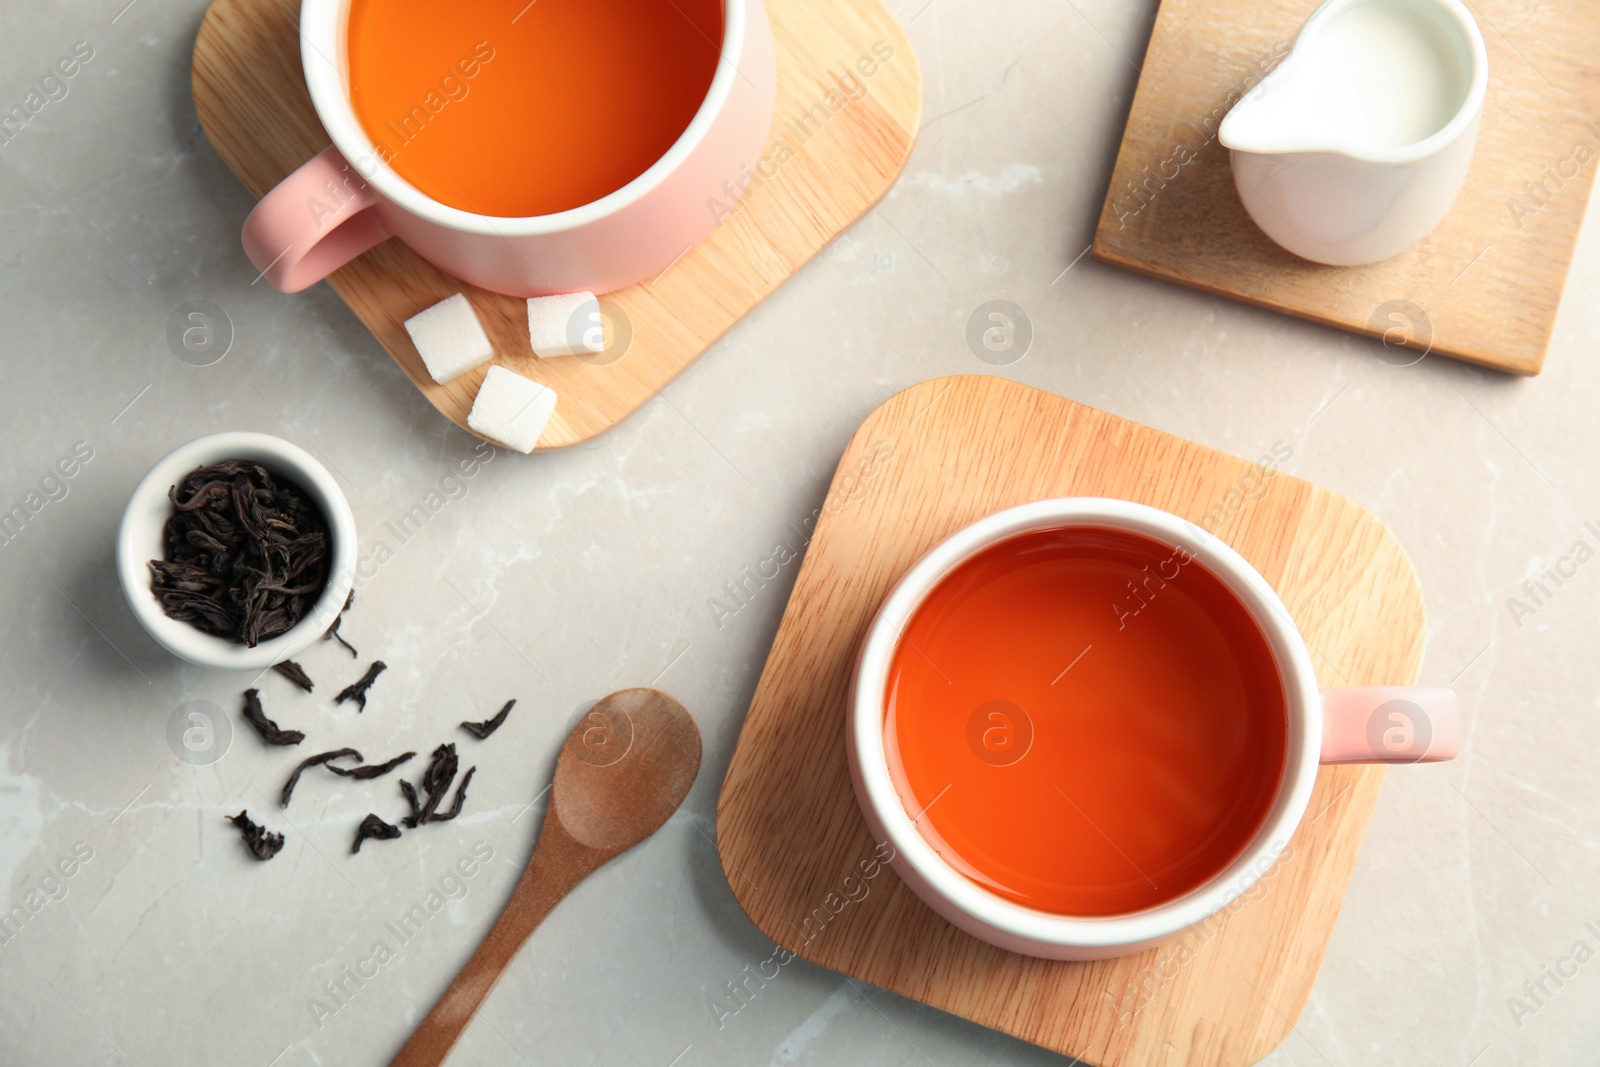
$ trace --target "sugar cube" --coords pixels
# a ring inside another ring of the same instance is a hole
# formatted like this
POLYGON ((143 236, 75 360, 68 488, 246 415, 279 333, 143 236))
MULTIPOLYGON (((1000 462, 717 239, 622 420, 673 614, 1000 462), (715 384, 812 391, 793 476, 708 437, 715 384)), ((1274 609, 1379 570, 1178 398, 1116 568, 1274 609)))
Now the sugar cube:
POLYGON ((568 294, 528 298, 529 341, 536 356, 543 357, 601 353, 605 347, 598 300, 591 291, 568 294))
POLYGON ((533 450, 557 405, 557 394, 550 388, 497 365, 490 367, 480 387, 468 417, 469 428, 525 454, 533 450))
POLYGON ((430 375, 437 383, 444 384, 489 360, 493 354, 493 348, 470 303, 464 295, 458 293, 409 318, 404 324, 430 375))

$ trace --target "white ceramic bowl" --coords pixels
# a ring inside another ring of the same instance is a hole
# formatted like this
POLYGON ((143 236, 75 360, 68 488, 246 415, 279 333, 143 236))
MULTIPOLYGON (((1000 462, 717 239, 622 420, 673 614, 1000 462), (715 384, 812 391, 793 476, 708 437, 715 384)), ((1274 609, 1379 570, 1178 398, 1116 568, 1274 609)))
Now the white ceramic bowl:
POLYGON ((155 640, 173 654, 193 664, 214 669, 246 671, 263 669, 298 653, 320 638, 337 616, 352 587, 358 534, 348 501, 327 469, 299 446, 271 435, 249 432, 226 432, 200 438, 177 448, 154 465, 133 491, 119 528, 116 553, 120 585, 135 616, 155 640), (173 510, 167 492, 193 469, 226 459, 251 460, 307 491, 327 522, 330 549, 329 581, 309 614, 291 629, 252 648, 204 633, 189 623, 168 618, 151 589, 150 561, 164 557, 163 529, 173 510))
POLYGON ((1238 553, 1206 531, 1170 513, 1132 502, 1102 498, 1063 498, 1024 504, 988 516, 951 535, 914 565, 885 599, 861 647, 849 694, 847 746, 853 784, 861 809, 876 842, 888 842, 896 853, 892 863, 902 880, 941 916, 967 932, 1006 949, 1044 958, 1086 960, 1128 955, 1164 941, 1227 907, 1265 872, 1284 849, 1307 806, 1318 766, 1323 734, 1323 708, 1307 648, 1274 590, 1238 553), (988 546, 1028 531, 1068 526, 1106 527, 1134 532, 1168 545, 1181 546, 1234 593, 1259 625, 1276 661, 1285 692, 1288 721, 1283 778, 1262 827, 1239 856, 1204 885, 1163 904, 1134 913, 1101 917, 1073 917, 1022 907, 976 884, 944 859, 918 831, 891 778, 884 734, 885 691, 891 661, 903 630, 933 587, 955 568, 988 546))

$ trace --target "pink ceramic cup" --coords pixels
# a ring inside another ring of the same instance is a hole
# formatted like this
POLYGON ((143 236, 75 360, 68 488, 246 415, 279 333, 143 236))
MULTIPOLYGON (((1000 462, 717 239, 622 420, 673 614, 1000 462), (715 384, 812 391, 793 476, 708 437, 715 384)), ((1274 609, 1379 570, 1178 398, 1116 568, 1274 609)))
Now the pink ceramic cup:
POLYGON ((849 694, 847 752, 856 798, 875 841, 889 843, 895 854, 892 864, 907 886, 950 923, 1002 948, 1042 958, 1087 960, 1129 955, 1170 939, 1233 905, 1279 858, 1305 813, 1320 765, 1350 763, 1417 763, 1451 759, 1459 748, 1459 711, 1456 693, 1446 688, 1398 687, 1319 688, 1307 645, 1272 587, 1243 557, 1209 532, 1173 514, 1129 501, 1084 497, 1037 501, 992 514, 956 532, 929 552, 906 573, 884 601, 861 644, 849 694), (1182 895, 1142 911, 1121 915, 1078 917, 1022 907, 970 880, 931 845, 916 826, 921 816, 898 791, 889 767, 885 731, 885 695, 891 661, 903 631, 932 589, 955 568, 988 546, 1029 531, 1073 526, 1127 530, 1180 550, 1223 582, 1252 615, 1271 648, 1284 691, 1288 720, 1286 760, 1282 780, 1265 821, 1245 849, 1206 883, 1182 895))
POLYGON ((419 192, 382 161, 355 115, 346 92, 347 54, 344 43, 350 0, 303 0, 300 25, 302 63, 311 99, 332 144, 269 191, 246 220, 242 236, 246 254, 270 284, 287 293, 305 289, 388 237, 396 236, 441 269, 476 286, 520 297, 586 290, 605 293, 655 276, 713 231, 764 149, 773 117, 776 80, 774 43, 762 0, 725 0, 721 57, 706 98, 684 133, 657 162, 623 187, 591 203, 556 214, 519 218, 488 217, 445 205, 419 192))

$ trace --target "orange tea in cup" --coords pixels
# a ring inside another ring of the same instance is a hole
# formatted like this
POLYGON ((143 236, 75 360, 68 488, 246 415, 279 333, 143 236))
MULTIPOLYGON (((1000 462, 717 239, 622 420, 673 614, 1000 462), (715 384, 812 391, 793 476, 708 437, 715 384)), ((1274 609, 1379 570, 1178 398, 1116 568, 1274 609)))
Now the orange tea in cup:
POLYGON ((1078 526, 1031 531, 992 545, 956 567, 937 584, 913 613, 892 656, 886 694, 885 741, 891 774, 903 804, 930 845, 967 878, 1016 904, 1064 916, 1121 915, 1168 902, 1207 882, 1243 852, 1266 821, 1286 767, 1288 722, 1285 689, 1268 641, 1242 601, 1186 551, 1125 530, 1078 526))
POLYGON ((347 27, 348 93, 354 111, 380 159, 418 190, 439 202, 474 214, 524 218, 555 213, 591 203, 626 185, 660 159, 683 133, 707 96, 719 59, 723 30, 722 0, 352 0, 347 27))

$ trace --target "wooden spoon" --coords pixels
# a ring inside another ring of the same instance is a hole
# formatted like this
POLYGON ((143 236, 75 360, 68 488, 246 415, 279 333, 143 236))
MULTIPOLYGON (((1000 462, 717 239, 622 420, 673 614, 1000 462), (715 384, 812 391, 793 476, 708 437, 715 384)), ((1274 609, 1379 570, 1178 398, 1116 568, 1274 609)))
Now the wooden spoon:
POLYGON ((696 777, 701 757, 701 736, 687 711, 673 698, 652 688, 634 688, 613 693, 594 705, 569 735, 558 758, 547 811, 534 853, 508 904, 476 953, 395 1058, 390 1067, 438 1067, 517 952, 551 910, 590 873, 658 830, 680 805, 696 777))

